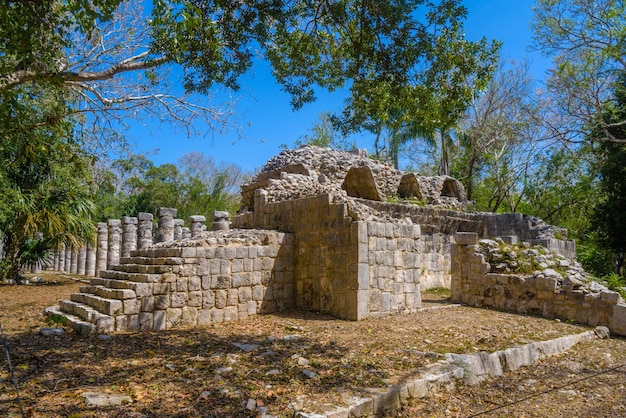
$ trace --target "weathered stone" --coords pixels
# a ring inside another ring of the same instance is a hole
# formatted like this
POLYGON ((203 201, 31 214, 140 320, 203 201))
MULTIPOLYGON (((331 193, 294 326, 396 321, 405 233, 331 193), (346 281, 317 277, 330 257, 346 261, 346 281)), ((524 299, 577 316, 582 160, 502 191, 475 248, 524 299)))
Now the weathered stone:
POLYGON ((109 220, 107 224, 108 224, 108 241, 107 264, 107 268, 111 268, 111 266, 118 265, 120 260, 121 238, 121 220, 109 220))
POLYGON ((162 207, 157 209, 158 224, 157 229, 155 240, 157 243, 164 242, 169 242, 174 240, 174 230, 175 224, 174 219, 177 213, 177 209, 173 208, 166 208, 162 207))

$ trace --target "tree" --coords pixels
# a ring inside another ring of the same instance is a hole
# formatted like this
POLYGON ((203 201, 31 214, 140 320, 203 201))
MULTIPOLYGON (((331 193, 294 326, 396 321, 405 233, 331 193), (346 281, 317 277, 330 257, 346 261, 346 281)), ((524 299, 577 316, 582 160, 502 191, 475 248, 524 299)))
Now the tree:
POLYGON ((451 173, 464 183, 468 199, 473 200, 477 185, 481 189, 477 201, 477 208, 481 210, 497 210, 506 200, 510 211, 516 207, 515 196, 519 197, 521 193, 518 187, 523 185, 533 159, 540 150, 540 142, 545 139, 545 133, 540 130, 541 122, 538 118, 543 112, 541 99, 535 95, 533 80, 526 64, 513 62, 510 66, 501 63, 485 91, 474 98, 454 132, 458 144, 459 152, 451 163, 451 173))
POLYGON ((0 103, 0 131, 12 129, 14 125, 28 126, 25 130, 16 129, 10 140, 0 141, 0 190, 3 202, 0 206, 0 235, 4 243, 5 257, 0 267, 0 279, 18 279, 22 266, 45 259, 47 251, 61 244, 76 244, 89 241, 92 237, 94 228, 91 218, 94 207, 87 186, 87 159, 77 143, 71 137, 72 124, 66 123, 36 125, 43 114, 53 115, 58 98, 49 95, 59 92, 53 88, 39 89, 16 88, 5 102, 0 103))
POLYGON ((210 130, 227 127, 230 110, 192 102, 182 93, 177 94, 170 84, 169 69, 181 69, 184 92, 210 94, 216 84, 237 90, 239 76, 248 70, 257 56, 269 59, 277 80, 292 96, 292 103, 296 108, 314 99, 314 86, 335 89, 349 84, 354 97, 360 97, 384 81, 398 91, 417 78, 428 80, 429 85, 446 85, 453 96, 441 91, 441 101, 456 107, 457 88, 466 92, 465 75, 478 73, 473 68, 483 44, 466 42, 462 37, 456 16, 465 16, 457 0, 445 0, 436 6, 423 0, 292 1, 267 0, 252 2, 154 0, 148 12, 142 11, 137 2, 118 0, 56 0, 48 2, 9 1, 0 6, 0 96, 8 94, 18 86, 55 84, 71 100, 66 102, 62 117, 91 115, 86 120, 114 129, 130 117, 146 116, 177 121, 190 128, 193 118, 202 117, 210 130), (426 10, 427 24, 420 23, 415 16, 422 14, 424 5, 430 8, 426 10))
MULTIPOLYGON (((397 153, 398 147, 417 136, 428 139, 434 146, 435 139, 439 137, 440 171, 447 175, 449 171, 448 149, 450 142, 450 130, 469 105, 472 98, 485 87, 493 71, 500 45, 496 42, 489 43, 484 38, 476 42, 465 40, 462 23, 468 13, 458 0, 443 0, 439 2, 404 2, 407 7, 398 7, 394 18, 379 24, 376 29, 369 31, 370 37, 352 37, 364 41, 356 46, 367 50, 381 44, 391 49, 396 45, 403 45, 400 62, 372 62, 350 87, 351 94, 342 115, 344 131, 370 130, 379 141, 382 134, 386 135, 392 155, 397 153), (428 7, 423 13, 414 14, 412 8, 417 4, 428 7), (372 35, 382 31, 380 36, 372 35)), ((376 24, 378 15, 373 15, 370 20, 376 24)))
POLYGON ((326 148, 330 148, 342 150, 351 150, 357 147, 355 141, 350 141, 340 133, 336 126, 337 122, 335 117, 329 112, 322 112, 319 116, 319 121, 315 122, 313 126, 310 130, 310 134, 306 134, 300 139, 295 141, 294 146, 299 147, 303 145, 311 145, 326 148))
MULTIPOLYGON (((593 218, 595 228, 599 235, 601 243, 615 253, 615 272, 621 275, 626 251, 626 238, 623 233, 626 227, 626 143, 605 142, 600 145, 599 150, 602 160, 600 167, 600 185, 606 197, 596 205, 593 218)), ((604 131, 604 121, 610 123, 626 119, 626 71, 618 79, 618 83, 614 93, 614 106, 606 106, 602 121, 598 122, 597 129, 590 135, 593 140, 595 135, 600 137, 604 131)), ((611 134, 617 137, 626 137, 626 125, 617 124, 610 127, 611 134)))
POLYGON ((553 122, 550 127, 558 138, 577 141, 585 138, 592 126, 599 128, 602 134, 598 139, 619 142, 626 142, 621 130, 615 129, 626 125, 626 119, 608 120, 603 112, 614 99, 613 93, 620 73, 626 70, 626 3, 619 0, 539 0, 535 9, 535 42, 537 47, 553 58, 554 65, 547 83, 547 87, 553 99, 551 109, 558 112, 558 122, 553 122))
POLYGON ((108 168, 99 168, 97 175, 100 179, 107 179, 98 184, 97 192, 99 211, 99 219, 103 220, 125 216, 134 216, 139 212, 156 213, 157 207, 173 207, 178 209, 178 218, 186 219, 191 215, 205 215, 210 223, 214 210, 224 210, 235 213, 239 205, 239 187, 243 181, 244 174, 238 166, 230 164, 216 164, 212 157, 208 157, 198 151, 182 155, 177 164, 164 164, 157 166, 144 155, 135 155, 114 161, 108 168))

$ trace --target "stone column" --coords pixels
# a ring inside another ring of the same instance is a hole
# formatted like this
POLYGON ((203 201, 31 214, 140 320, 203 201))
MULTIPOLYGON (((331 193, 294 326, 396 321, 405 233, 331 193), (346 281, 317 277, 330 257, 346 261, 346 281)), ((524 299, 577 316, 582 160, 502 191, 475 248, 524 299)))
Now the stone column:
POLYGON ((87 246, 86 254, 85 273, 88 276, 92 277, 96 276, 96 250, 91 242, 87 246))
POLYGON ((177 213, 177 209, 171 208, 157 208, 158 225, 157 230, 156 237, 155 241, 158 243, 163 242, 169 242, 174 240, 174 219, 177 213))
POLYGON ((53 262, 53 271, 59 271, 59 259, 60 261, 59 254, 59 248, 58 248, 54 251, 53 262))
POLYGON ((137 242, 137 248, 142 249, 150 247, 153 243, 152 233, 152 229, 153 215, 150 213, 140 212, 137 217, 138 221, 137 242))
POLYGON ((120 260, 121 238, 121 220, 112 219, 108 221, 108 236, 107 269, 114 265, 118 265, 120 260))
POLYGON ((64 252, 64 270, 62 270, 66 273, 70 273, 71 271, 71 263, 72 247, 70 246, 66 246, 64 252))
POLYGON ((100 271, 106 270, 107 266, 108 256, 108 228, 107 223, 103 222, 99 222, 97 225, 97 236, 96 261, 95 276, 99 276, 100 271))
POLYGON ((65 258, 64 253, 65 255, 65 248, 64 244, 60 243, 58 250, 57 248, 58 258, 58 266, 57 271, 59 272, 63 272, 64 270, 65 262, 65 258))
POLYGON ((228 221, 229 213, 225 211, 214 211, 213 218, 212 231, 218 231, 222 230, 224 231, 228 231, 230 227, 228 221))
POLYGON ((78 250, 76 247, 72 246, 71 251, 71 262, 70 273, 73 274, 77 274, 78 270, 78 250))
POLYGON ((206 218, 206 217, 202 215, 193 215, 189 217, 189 221, 191 232, 191 236, 194 237, 206 230, 206 224, 205 226, 206 218))
POLYGON ((174 219, 174 240, 179 240, 183 238, 182 234, 182 229, 184 224, 184 220, 182 219, 174 219))
POLYGON ((182 227, 182 238, 185 239, 191 238, 191 232, 189 228, 187 227, 182 227))
POLYGON ((77 274, 80 275, 85 275, 86 263, 86 247, 87 246, 83 245, 78 249, 77 268, 77 274))
POLYGON ((122 219, 122 248, 121 257, 130 257, 130 252, 137 249, 137 240, 138 234, 137 229, 138 219, 135 217, 124 216, 122 219))

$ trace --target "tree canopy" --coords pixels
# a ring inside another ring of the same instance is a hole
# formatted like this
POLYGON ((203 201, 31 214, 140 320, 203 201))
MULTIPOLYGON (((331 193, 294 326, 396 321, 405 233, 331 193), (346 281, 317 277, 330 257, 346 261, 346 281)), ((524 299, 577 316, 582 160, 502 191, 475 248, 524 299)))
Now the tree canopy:
POLYGON ((604 111, 615 99, 613 94, 619 75, 626 70, 626 3, 620 0, 539 0, 535 9, 534 29, 536 46, 553 59, 554 65, 547 83, 552 99, 552 109, 557 112, 558 119, 553 120, 551 124, 555 136, 569 140, 583 140, 593 125, 601 128, 602 139, 617 142, 626 142, 626 138, 618 135, 614 128, 626 125, 626 119, 610 120, 605 118, 604 111))

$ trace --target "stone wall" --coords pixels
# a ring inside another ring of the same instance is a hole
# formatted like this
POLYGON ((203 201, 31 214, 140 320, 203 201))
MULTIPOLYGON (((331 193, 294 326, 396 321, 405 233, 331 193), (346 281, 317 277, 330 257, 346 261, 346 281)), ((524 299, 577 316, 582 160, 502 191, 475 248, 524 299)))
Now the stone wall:
POLYGON ((478 248, 478 235, 474 233, 456 233, 452 252, 452 284, 451 289, 453 301, 479 307, 487 307, 516 313, 538 315, 550 318, 559 318, 593 326, 602 325, 608 326, 613 333, 626 335, 626 304, 618 293, 595 284, 585 286, 574 279, 563 278, 559 273, 551 269, 529 274, 493 273, 494 268, 478 248))
MULTIPOLYGON (((420 285, 422 266, 420 254, 421 244, 421 231, 419 226, 411 223, 400 224, 394 223, 367 222, 367 240, 359 244, 361 265, 369 270, 360 272, 358 276, 360 280, 369 279, 369 299, 365 304, 367 308, 367 316, 382 316, 392 314, 414 312, 421 306, 421 298, 420 285)), ((365 232, 363 227, 361 233, 365 232)))
POLYGON ((345 204, 332 204, 329 195, 325 195, 277 202, 268 202, 262 190, 256 190, 254 212, 247 212, 234 218, 232 224, 232 228, 268 228, 273 227, 286 231, 293 231, 295 236, 295 263, 294 267, 295 299, 298 308, 323 312, 345 319, 361 319, 357 306, 359 285, 358 280, 358 224, 348 217, 345 204))
POLYGON ((266 228, 272 225, 282 230, 295 231, 295 268, 296 304, 298 308, 325 312, 341 318, 357 320, 372 316, 377 316, 403 312, 413 312, 421 306, 420 287, 420 275, 423 269, 419 254, 422 249, 420 227, 411 223, 377 222, 356 221, 350 217, 346 203, 332 203, 330 195, 268 203, 262 190, 258 190, 255 200, 255 211, 246 213, 234 218, 232 226, 236 228, 266 228))

